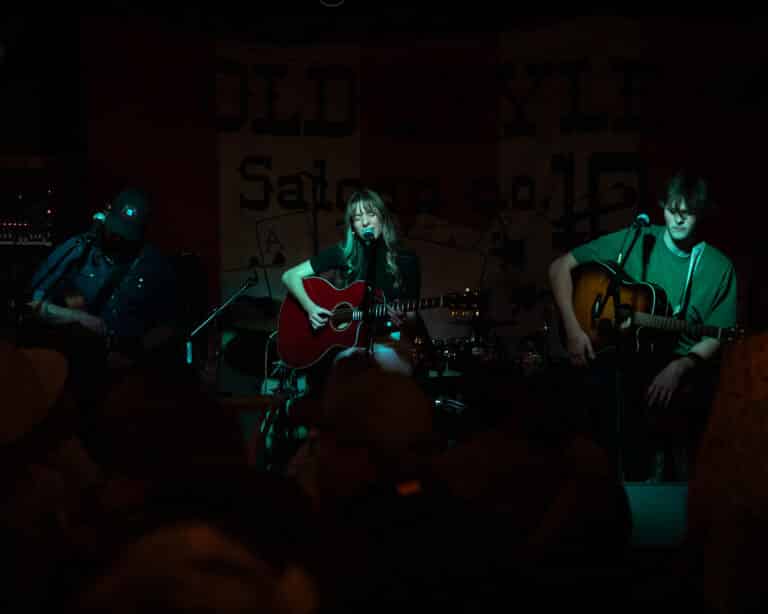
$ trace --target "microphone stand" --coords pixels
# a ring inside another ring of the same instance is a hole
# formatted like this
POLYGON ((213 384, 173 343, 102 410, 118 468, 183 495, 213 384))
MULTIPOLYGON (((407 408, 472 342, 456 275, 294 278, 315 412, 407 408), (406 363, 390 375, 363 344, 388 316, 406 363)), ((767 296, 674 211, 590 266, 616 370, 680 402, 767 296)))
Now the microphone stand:
POLYGON ((625 255, 630 253, 641 233, 643 226, 644 225, 635 220, 626 231, 622 245, 619 250, 616 260, 616 265, 615 272, 611 277, 605 295, 598 294, 593 304, 592 315, 593 322, 599 318, 609 298, 614 299, 614 311, 619 306, 618 280, 623 275, 625 264, 625 255), (633 230, 632 240, 625 252, 626 243, 633 230))
POLYGON ((374 238, 364 242, 367 255, 367 268, 365 280, 365 292, 361 306, 362 312, 363 330, 363 334, 368 336, 366 340, 364 337, 364 342, 368 349, 369 358, 373 356, 374 333, 373 329, 376 321, 374 310, 372 309, 373 301, 374 287, 378 250, 379 239, 374 238))
POLYGON ((198 325, 191 331, 187 337, 185 346, 186 350, 186 362, 188 366, 194 364, 193 349, 193 338, 197 335, 212 321, 218 317, 231 303, 257 282, 258 278, 258 272, 253 272, 243 283, 240 288, 236 291, 223 303, 218 307, 214 308, 212 312, 198 325))
MULTIPOLYGON (((306 209, 279 214, 259 219, 255 223, 256 230, 255 235, 256 245, 258 253, 258 259, 257 268, 261 269, 263 273, 268 297, 270 301, 274 300, 273 292, 270 281, 269 270, 268 272, 269 265, 266 264, 263 246, 260 236, 261 232, 260 228, 262 224, 284 218, 294 216, 305 214, 306 209)), ((316 247, 318 241, 316 229, 313 233, 313 242, 316 247)), ((315 207, 313 213, 315 216, 317 208, 315 207)), ((315 246, 315 254, 318 252, 315 246)))
MULTIPOLYGON (((616 259, 616 268, 608 283, 605 295, 598 294, 592 308, 592 318, 593 324, 599 319, 609 299, 613 299, 614 305, 614 325, 616 325, 616 318, 620 302, 619 289, 619 277, 623 277, 626 259, 626 254, 630 253, 640 235, 645 223, 641 222, 638 216, 628 228, 616 259), (626 244, 631 235, 633 239, 625 252, 626 244)), ((617 349, 620 357, 614 361, 614 391, 616 408, 615 419, 616 445, 616 470, 619 481, 623 483, 625 479, 623 463, 624 435, 623 424, 624 420, 625 406, 623 395, 623 362, 620 358, 621 353, 621 344, 617 343, 617 349)))

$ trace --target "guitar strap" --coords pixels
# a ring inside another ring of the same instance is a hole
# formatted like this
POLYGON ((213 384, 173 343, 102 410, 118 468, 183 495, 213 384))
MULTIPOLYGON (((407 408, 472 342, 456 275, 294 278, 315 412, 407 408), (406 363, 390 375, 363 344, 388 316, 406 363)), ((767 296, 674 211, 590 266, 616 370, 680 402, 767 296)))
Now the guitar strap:
POLYGON ((706 242, 702 241, 692 248, 686 281, 681 293, 678 303, 673 312, 674 317, 684 318, 690 298, 691 286, 694 275, 697 269, 702 255, 706 246, 706 242))

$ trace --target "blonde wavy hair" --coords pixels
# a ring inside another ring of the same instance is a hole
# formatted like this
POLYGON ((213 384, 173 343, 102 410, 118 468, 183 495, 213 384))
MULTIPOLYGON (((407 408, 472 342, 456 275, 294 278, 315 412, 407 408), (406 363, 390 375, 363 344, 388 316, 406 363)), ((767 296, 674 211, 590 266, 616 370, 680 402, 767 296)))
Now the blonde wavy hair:
POLYGON ((367 213, 374 212, 381 221, 382 232, 381 236, 386 248, 386 271, 395 278, 395 287, 399 287, 402 280, 396 257, 399 246, 399 239, 395 219, 378 193, 369 189, 362 189, 353 193, 348 200, 345 213, 346 229, 345 237, 341 246, 343 257, 346 264, 345 276, 348 283, 364 276, 365 271, 363 271, 365 251, 363 243, 355 233, 353 227, 353 218, 359 210, 367 213))

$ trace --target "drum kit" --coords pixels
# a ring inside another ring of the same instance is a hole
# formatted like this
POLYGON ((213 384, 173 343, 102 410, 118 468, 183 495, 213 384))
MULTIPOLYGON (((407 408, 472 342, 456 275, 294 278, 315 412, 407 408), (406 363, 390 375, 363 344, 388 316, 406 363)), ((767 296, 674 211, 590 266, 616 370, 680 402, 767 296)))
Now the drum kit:
POLYGON ((434 377, 462 374, 495 365, 501 361, 501 354, 497 339, 484 337, 480 335, 473 334, 466 336, 426 339, 418 337, 415 341, 416 350, 413 359, 417 371, 428 370, 434 377))
POLYGON ((421 377, 425 390, 433 400, 436 416, 443 429, 457 439, 510 410, 521 392, 534 389, 547 379, 560 360, 560 353, 556 343, 558 325, 554 303, 550 294, 542 293, 527 313, 514 312, 515 319, 490 319, 486 310, 481 312, 464 335, 415 339, 413 354, 416 374, 421 377), (524 329, 524 334, 513 334, 524 329))
POLYGON ((532 376, 544 370, 550 362, 550 348, 551 326, 547 321, 541 327, 532 333, 515 340, 512 349, 503 337, 493 334, 494 327, 511 325, 509 321, 497 322, 479 320, 473 331, 464 336, 425 338, 416 338, 413 354, 413 360, 417 372, 423 372, 432 377, 497 373, 507 376, 511 375, 532 376))

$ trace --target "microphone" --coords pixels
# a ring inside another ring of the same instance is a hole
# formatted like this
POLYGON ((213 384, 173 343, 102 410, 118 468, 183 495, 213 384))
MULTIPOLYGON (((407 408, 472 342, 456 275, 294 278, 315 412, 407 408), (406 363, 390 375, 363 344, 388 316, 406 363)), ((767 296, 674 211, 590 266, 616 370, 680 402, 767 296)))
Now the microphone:
POLYGON ((648 214, 644 213, 639 213, 635 218, 632 223, 632 225, 639 228, 644 227, 648 227, 650 224, 650 218, 648 214))
POLYGON ((86 233, 86 240, 90 242, 94 241, 102 234, 106 218, 106 213, 102 211, 98 211, 92 215, 92 223, 90 229, 86 233))
MULTIPOLYGON (((638 213, 626 231, 623 242, 618 254, 616 262, 620 266, 622 266, 625 254, 624 250, 627 244, 627 241, 632 233, 632 229, 638 230, 650 226, 650 216, 646 213, 638 213)), ((639 233, 635 232, 634 235, 636 239, 639 233)), ((634 240, 631 244, 634 245, 634 240)))
POLYGON ((375 238, 375 232, 372 227, 368 227, 362 230, 362 237, 365 243, 370 244, 375 238))

